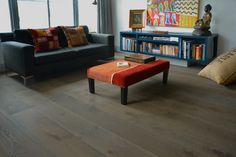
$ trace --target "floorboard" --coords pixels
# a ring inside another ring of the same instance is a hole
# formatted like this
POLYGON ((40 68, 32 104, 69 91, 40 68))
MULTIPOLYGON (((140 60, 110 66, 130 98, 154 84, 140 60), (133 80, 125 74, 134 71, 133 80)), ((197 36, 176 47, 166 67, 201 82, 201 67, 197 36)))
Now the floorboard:
POLYGON ((235 147, 236 143, 236 84, 227 87, 218 85, 210 80, 196 76, 200 69, 196 67, 184 68, 175 66, 171 66, 168 83, 167 85, 162 85, 162 76, 158 75, 145 80, 130 87, 128 97, 128 106, 120 105, 120 90, 118 87, 95 81, 96 94, 90 94, 88 90, 88 83, 86 77, 86 69, 80 69, 74 72, 42 78, 36 78, 34 82, 27 87, 23 86, 22 80, 12 76, 0 75, 0 152, 3 157, 14 156, 21 156, 30 157, 34 154, 42 154, 46 157, 52 157, 56 156, 61 157, 67 156, 68 157, 80 156, 97 157, 109 156, 114 157, 129 157, 133 156, 138 157, 152 157, 156 156, 167 157, 171 156, 180 157, 199 157, 203 156, 212 157, 236 157, 235 147))

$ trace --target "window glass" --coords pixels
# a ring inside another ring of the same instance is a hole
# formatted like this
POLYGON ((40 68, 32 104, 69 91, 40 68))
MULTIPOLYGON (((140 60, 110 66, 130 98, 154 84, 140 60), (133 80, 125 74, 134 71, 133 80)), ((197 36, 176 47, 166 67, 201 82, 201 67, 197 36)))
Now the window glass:
POLYGON ((50 0, 50 12, 51 26, 59 26, 61 25, 72 26, 74 25, 73 6, 73 0, 50 0))
POLYGON ((18 0, 18 5, 20 28, 47 28, 49 27, 48 18, 48 13, 47 0, 18 0))
POLYGON ((10 18, 9 7, 8 0, 0 0, 0 32, 11 32, 11 25, 10 18))
POLYGON ((89 28, 90 32, 97 32, 97 5, 93 5, 92 2, 94 1, 88 0, 79 0, 78 2, 79 18, 79 25, 87 25, 89 28))

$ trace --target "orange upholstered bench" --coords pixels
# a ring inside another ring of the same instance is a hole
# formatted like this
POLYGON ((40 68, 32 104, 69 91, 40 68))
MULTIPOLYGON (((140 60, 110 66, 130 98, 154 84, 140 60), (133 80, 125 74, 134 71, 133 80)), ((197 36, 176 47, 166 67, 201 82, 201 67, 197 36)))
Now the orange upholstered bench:
POLYGON ((117 62, 124 61, 122 60, 116 60, 111 62, 96 66, 89 68, 87 72, 89 84, 89 87, 90 93, 95 93, 94 80, 96 80, 100 81, 119 86, 121 89, 121 103, 125 105, 127 104, 127 102, 128 86, 129 86, 143 80, 159 73, 163 72, 163 83, 165 84, 167 83, 169 67, 170 67, 169 61, 162 60, 158 60, 146 64, 142 64, 133 62, 129 62, 129 67, 117 67, 117 62))

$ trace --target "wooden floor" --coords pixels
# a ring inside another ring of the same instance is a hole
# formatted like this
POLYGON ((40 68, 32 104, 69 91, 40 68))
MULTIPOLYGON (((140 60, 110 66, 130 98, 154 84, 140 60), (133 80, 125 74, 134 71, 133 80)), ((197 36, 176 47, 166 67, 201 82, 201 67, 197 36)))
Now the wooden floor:
POLYGON ((5 75, 0 75, 0 157, 103 157, 107 156, 116 157, 152 157, 156 156, 163 157, 236 157, 236 84, 228 87, 220 86, 211 81, 197 76, 199 68, 186 68, 171 66, 168 85, 162 85, 162 75, 158 75, 130 87, 129 92, 128 105, 124 106, 120 104, 120 89, 114 86, 105 84, 100 82, 96 82, 96 94, 93 95, 88 92, 88 86, 86 76, 86 70, 79 70, 75 72, 55 76, 44 79, 38 79, 28 87, 22 86, 22 81, 14 77, 10 77, 5 75))

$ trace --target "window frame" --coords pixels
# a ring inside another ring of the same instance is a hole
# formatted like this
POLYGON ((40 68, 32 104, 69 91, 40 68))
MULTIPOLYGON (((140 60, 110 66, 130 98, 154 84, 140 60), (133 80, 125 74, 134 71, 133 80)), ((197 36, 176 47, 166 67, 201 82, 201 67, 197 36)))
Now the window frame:
MULTIPOLYGON (((10 19, 11 27, 12 32, 17 29, 20 29, 20 23, 18 7, 17 0, 8 0, 9 6, 10 19)), ((78 0, 73 0, 73 14, 74 26, 78 26, 79 25, 78 4, 78 0)), ((49 25, 48 24, 49 29, 51 27, 50 6, 49 1, 51 0, 47 0, 48 14, 48 19, 49 25)), ((2 33, 1 31, 0 33, 2 33)))

